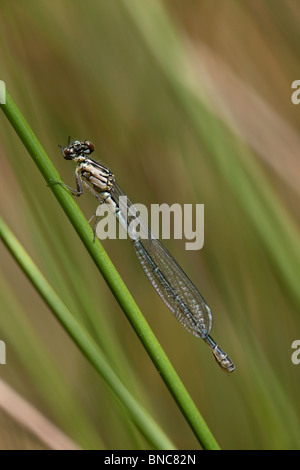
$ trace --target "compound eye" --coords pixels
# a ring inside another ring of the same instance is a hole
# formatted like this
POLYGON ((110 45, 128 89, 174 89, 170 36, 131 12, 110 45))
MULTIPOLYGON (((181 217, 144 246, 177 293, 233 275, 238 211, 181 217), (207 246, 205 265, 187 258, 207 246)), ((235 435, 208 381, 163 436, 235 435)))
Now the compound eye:
POLYGON ((59 146, 61 149, 63 157, 68 160, 69 159, 71 160, 73 157, 70 147, 66 147, 64 148, 63 146, 59 145, 59 146))
POLYGON ((63 155, 65 159, 70 160, 72 160, 74 156, 74 153, 73 153, 71 148, 67 147, 63 150, 63 155))
POLYGON ((89 154, 91 154, 95 149, 94 145, 93 143, 89 141, 85 141, 86 150, 85 148, 84 153, 89 154))

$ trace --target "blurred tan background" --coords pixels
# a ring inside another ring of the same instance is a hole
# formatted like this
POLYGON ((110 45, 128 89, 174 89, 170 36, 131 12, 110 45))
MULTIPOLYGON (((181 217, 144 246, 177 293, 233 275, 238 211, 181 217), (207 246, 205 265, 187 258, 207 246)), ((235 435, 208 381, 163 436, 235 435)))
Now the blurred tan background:
MULTIPOLYGON (((299 139, 300 107, 291 103, 292 81, 299 79, 300 13, 298 0, 244 0, 150 1, 35 1, 19 2, 13 0, 0 2, 0 77, 67 184, 74 185, 74 164, 63 160, 57 144, 66 145, 68 137, 91 140, 96 146, 95 156, 113 171, 117 180, 132 200, 148 205, 155 203, 205 204, 205 245, 199 252, 185 251, 182 239, 164 243, 203 294, 214 314, 213 336, 236 363, 236 373, 227 377, 216 365, 207 347, 180 326, 153 290, 143 273, 128 240, 106 240, 103 244, 222 448, 227 449, 300 449, 300 365, 293 365, 291 343, 300 337, 299 139)), ((66 303, 92 333, 126 383, 149 410, 176 445, 182 449, 199 449, 197 442, 154 367, 53 196, 3 114, 0 118, 0 214, 66 303), (87 311, 96 312, 96 324, 90 323, 87 311)), ((82 447, 116 449, 148 448, 111 395, 55 320, 3 246, 0 250, 0 337, 7 345, 7 365, 0 365, 0 376, 82 447)), ((42 446, 4 412, 0 420, 0 448, 38 448, 42 446)), ((77 201, 89 220, 97 204, 88 193, 77 201)))

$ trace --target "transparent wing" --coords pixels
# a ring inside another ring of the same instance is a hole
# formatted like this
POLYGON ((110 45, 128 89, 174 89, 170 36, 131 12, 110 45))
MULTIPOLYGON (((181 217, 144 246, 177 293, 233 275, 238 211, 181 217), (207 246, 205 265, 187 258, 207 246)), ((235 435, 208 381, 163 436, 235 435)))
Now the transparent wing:
MULTIPOLYGON (((133 241, 133 246, 139 260, 148 278, 159 295, 174 315, 179 321, 188 331, 197 336, 203 338, 209 334, 212 328, 212 313, 206 302, 198 290, 162 243, 152 235, 145 222, 137 215, 135 218, 135 226, 139 228, 136 233, 137 235, 133 241)), ((114 181, 113 190, 111 194, 120 208, 121 212, 128 211, 134 214, 134 206, 131 201, 127 198, 127 203, 120 203, 120 196, 126 195, 114 181)), ((128 231, 134 232, 128 228, 128 231)))
POLYGON ((210 309, 202 296, 198 290, 180 267, 172 256, 159 240, 156 239, 140 240, 133 242, 134 249, 143 268, 147 276, 155 289, 165 303, 174 315, 187 330, 197 336, 202 338, 206 336, 210 333, 212 326, 212 315, 210 309))

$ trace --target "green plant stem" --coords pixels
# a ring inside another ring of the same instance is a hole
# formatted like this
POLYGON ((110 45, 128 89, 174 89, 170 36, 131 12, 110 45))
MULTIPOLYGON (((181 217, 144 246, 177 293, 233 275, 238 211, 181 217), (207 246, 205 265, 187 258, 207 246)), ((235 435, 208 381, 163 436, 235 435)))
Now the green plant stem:
POLYGON ((24 249, 17 240, 1 218, 0 219, 0 237, 17 262, 43 299, 85 356, 103 378, 114 394, 126 408, 137 427, 148 441, 156 448, 161 449, 174 449, 175 447, 147 412, 143 408, 132 396, 112 369, 104 355, 99 349, 91 337, 78 322, 47 281, 24 249))
POLYGON ((51 181, 61 181, 59 175, 26 121, 7 92, 6 104, 0 106, 12 125, 59 202, 64 211, 71 222, 116 299, 126 315, 149 355, 183 414, 198 440, 205 449, 219 449, 219 446, 167 357, 118 273, 98 240, 93 241, 93 232, 72 196, 59 184, 52 185, 51 181))

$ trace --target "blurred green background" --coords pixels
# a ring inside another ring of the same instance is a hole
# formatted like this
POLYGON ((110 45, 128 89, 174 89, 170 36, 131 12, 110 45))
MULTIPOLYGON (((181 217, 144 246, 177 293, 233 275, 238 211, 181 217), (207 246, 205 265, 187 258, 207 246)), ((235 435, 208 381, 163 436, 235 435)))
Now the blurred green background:
MULTIPOLYGON (((73 139, 90 139, 96 146, 95 156, 113 171, 117 180, 132 200, 148 205, 155 203, 205 204, 205 245, 199 252, 185 251, 183 239, 164 242, 204 296, 214 313, 213 337, 235 362, 237 371, 229 377, 221 372, 205 344, 186 332, 176 321, 149 284, 127 240, 105 240, 103 244, 221 447, 225 449, 300 449, 300 367, 291 362, 293 340, 300 339, 300 312, 299 161, 299 108, 291 103, 292 81, 299 79, 300 11, 298 1, 256 0, 140 1, 136 0, 8 1, 0 2, 0 77, 67 184, 74 185, 74 164, 63 160, 57 144, 66 145, 69 134, 73 139)), ((0 211, 4 219, 64 301, 95 338, 121 377, 179 449, 199 449, 198 443, 135 334, 5 116, 0 115, 0 211)), ((7 365, 0 366, 1 377, 83 448, 130 449, 149 448, 94 371, 67 336, 3 246, 0 247, 0 337, 7 345, 7 365)), ((38 448, 44 446, 1 410, 0 417, 0 448, 38 448)), ((88 219, 97 207, 91 194, 77 200, 88 219)))

